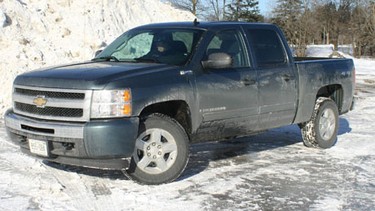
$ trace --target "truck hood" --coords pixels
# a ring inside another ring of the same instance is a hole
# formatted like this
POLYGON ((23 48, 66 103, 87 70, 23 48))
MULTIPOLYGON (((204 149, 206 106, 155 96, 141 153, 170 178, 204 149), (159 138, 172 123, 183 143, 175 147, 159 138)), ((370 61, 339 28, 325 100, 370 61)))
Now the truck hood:
POLYGON ((143 63, 135 63, 113 62, 86 62, 82 63, 79 63, 53 67, 37 70, 22 74, 15 79, 14 84, 26 86, 46 87, 75 89, 102 89, 110 82, 121 78, 147 74, 153 72, 157 72, 172 68, 174 67, 165 64, 143 63))

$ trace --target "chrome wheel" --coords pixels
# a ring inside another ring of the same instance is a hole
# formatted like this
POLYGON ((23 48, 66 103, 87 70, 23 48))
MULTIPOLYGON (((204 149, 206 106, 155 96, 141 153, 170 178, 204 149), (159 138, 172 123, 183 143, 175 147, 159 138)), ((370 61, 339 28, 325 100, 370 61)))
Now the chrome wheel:
POLYGON ((140 170, 146 173, 151 174, 159 174, 165 172, 172 167, 175 162, 178 155, 177 145, 175 140, 173 136, 168 131, 158 128, 151 128, 153 129, 148 129, 141 134, 139 136, 136 141, 135 151, 133 156, 135 163, 140 170))
POLYGON ((321 97, 317 99, 315 106, 313 114, 310 121, 301 124, 301 129, 303 141, 306 146, 311 147, 319 147, 325 149, 332 147, 336 143, 339 123, 339 113, 337 105, 331 98, 321 97))
POLYGON ((139 128, 139 134, 135 142, 134 150, 129 167, 126 171, 126 175, 138 182, 142 184, 148 184, 152 185, 157 184, 161 184, 173 181, 179 177, 184 170, 187 164, 189 156, 189 139, 183 127, 174 119, 168 116, 159 113, 155 113, 144 117, 142 117, 139 128))
POLYGON ((325 109, 322 113, 320 118, 319 119, 319 131, 320 135, 324 141, 330 140, 334 134, 336 129, 336 117, 332 109, 325 109))

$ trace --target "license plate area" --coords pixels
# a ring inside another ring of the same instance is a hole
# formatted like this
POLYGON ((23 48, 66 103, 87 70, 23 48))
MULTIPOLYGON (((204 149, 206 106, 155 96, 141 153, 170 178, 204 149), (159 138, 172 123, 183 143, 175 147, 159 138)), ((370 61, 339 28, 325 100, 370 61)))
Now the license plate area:
POLYGON ((48 143, 47 141, 32 139, 28 139, 30 151, 32 153, 40 156, 47 157, 49 156, 48 151, 48 143))

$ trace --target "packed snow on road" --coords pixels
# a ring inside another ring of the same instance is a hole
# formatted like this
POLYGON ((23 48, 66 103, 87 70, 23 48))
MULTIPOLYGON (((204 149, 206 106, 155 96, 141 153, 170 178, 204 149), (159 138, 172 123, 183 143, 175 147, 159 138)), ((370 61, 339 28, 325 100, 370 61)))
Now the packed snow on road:
POLYGON ((155 186, 139 185, 123 176, 122 172, 98 170, 55 164, 22 154, 17 146, 13 145, 6 135, 3 122, 0 123, 0 210, 164 210, 311 210, 375 210, 374 194, 375 190, 375 130, 375 77, 375 60, 355 59, 357 78, 356 109, 340 117, 340 126, 337 144, 332 148, 325 150, 308 148, 303 145, 299 128, 294 125, 267 131, 258 135, 232 140, 192 145, 189 164, 183 175, 173 183, 155 186))

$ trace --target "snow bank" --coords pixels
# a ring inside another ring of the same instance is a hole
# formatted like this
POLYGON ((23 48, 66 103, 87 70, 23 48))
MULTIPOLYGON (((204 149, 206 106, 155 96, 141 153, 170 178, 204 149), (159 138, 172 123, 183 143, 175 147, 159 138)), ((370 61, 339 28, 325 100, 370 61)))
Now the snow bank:
MULTIPOLYGON (((347 51, 351 49, 349 45, 342 45, 344 46, 339 47, 339 51, 336 52, 339 56, 353 59, 354 64, 356 69, 356 74, 359 75, 375 75, 375 60, 373 59, 369 59, 363 58, 359 59, 355 58, 348 54, 340 50, 342 50, 347 51)), ((333 45, 308 45, 306 51, 306 56, 311 57, 329 57, 335 54, 334 47, 333 45)))
POLYGON ((373 59, 359 59, 353 58, 354 63, 356 70, 356 74, 359 75, 368 75, 375 76, 375 60, 373 59))
POLYGON ((95 51, 109 43, 126 30, 135 26, 155 22, 180 21, 191 21, 195 18, 191 13, 175 9, 171 5, 155 0, 88 0, 84 1, 74 0, 58 0, 54 1, 44 0, 2 0, 0 6, 0 52, 2 56, 0 64, 1 77, 0 82, 2 89, 0 96, 0 119, 11 104, 11 89, 13 79, 20 73, 41 67, 91 59, 95 51))
POLYGON ((353 55, 353 46, 351 45, 339 45, 337 50, 347 55, 353 55))
POLYGON ((308 45, 306 49, 306 56, 309 57, 330 57, 334 51, 334 45, 308 45))
POLYGON ((0 11, 0 30, 3 26, 4 28, 6 24, 6 17, 5 13, 1 10, 0 11))

